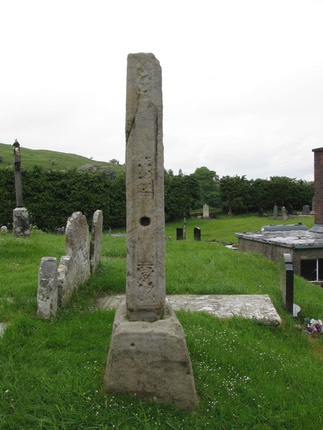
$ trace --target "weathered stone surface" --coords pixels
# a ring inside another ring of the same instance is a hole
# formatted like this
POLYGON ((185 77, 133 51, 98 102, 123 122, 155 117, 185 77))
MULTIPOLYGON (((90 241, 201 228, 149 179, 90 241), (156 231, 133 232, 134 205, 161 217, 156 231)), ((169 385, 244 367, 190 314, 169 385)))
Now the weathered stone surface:
POLYGON ((23 207, 23 199, 22 188, 21 167, 21 160, 20 145, 16 138, 16 140, 13 145, 14 163, 14 174, 15 180, 16 202, 16 207, 19 208, 23 207))
POLYGON ((75 285, 79 285, 87 281, 90 276, 90 262, 89 229, 86 218, 81 212, 75 212, 68 219, 65 232, 66 240, 66 255, 70 257, 71 259, 69 270, 73 272, 71 275, 73 277, 75 285))
POLYGON ((126 306, 122 304, 117 311, 114 323, 112 339, 110 346, 105 384, 106 390, 117 393, 130 393, 139 398, 151 401, 170 403, 182 409, 193 409, 197 402, 193 374, 183 330, 175 314, 169 307, 165 307, 164 318, 153 322, 130 322, 127 316, 126 306))
POLYGON ((62 256, 57 270, 58 282, 58 293, 59 303, 66 304, 71 296, 73 292, 75 286, 74 275, 75 270, 69 270, 71 262, 71 257, 67 256, 62 256))
POLYGON ((183 330, 173 311, 169 307, 165 308, 164 193, 164 172, 163 159, 161 70, 158 60, 151 54, 129 54, 128 59, 126 131, 127 243, 126 305, 121 306, 116 314, 105 377, 105 389, 110 392, 131 393, 143 399, 153 400, 173 404, 184 409, 193 409, 196 404, 196 394, 190 360, 187 349, 183 330))
POLYGON ((90 257, 91 273, 94 273, 99 265, 101 249, 102 236, 103 226, 103 217, 102 210, 96 210, 93 215, 92 228, 91 232, 90 253, 90 257))
POLYGON ((38 277, 37 304, 37 314, 42 317, 45 318, 55 317, 57 312, 58 293, 57 272, 56 258, 52 257, 43 257, 40 265, 38 277))
POLYGON ((59 303, 66 304, 71 296, 74 290, 89 279, 91 273, 90 268, 90 246, 89 229, 86 218, 81 212, 75 212, 68 219, 65 231, 66 243, 66 255, 61 257, 59 266, 57 270, 58 276, 59 303))
POLYGON ((139 54, 128 54, 127 81, 126 121, 126 165, 127 229, 127 275, 126 282, 128 315, 130 320, 155 321, 163 316, 165 299, 164 228, 164 177, 163 154, 161 68, 159 62, 153 54, 139 54))
POLYGON ((28 210, 24 207, 18 207, 13 210, 13 232, 15 236, 29 236, 31 233, 30 228, 29 215, 28 210))
MULTIPOLYGON (((174 310, 182 310, 196 312, 206 312, 218 318, 229 318, 237 316, 243 318, 257 320, 260 324, 277 326, 281 324, 281 319, 268 295, 167 295, 167 301, 174 310)), ((97 307, 108 309, 118 308, 125 300, 125 295, 114 295, 103 297, 97 301, 97 307)))
POLYGON ((205 219, 209 219, 209 206, 206 204, 204 204, 203 207, 203 218, 205 219))

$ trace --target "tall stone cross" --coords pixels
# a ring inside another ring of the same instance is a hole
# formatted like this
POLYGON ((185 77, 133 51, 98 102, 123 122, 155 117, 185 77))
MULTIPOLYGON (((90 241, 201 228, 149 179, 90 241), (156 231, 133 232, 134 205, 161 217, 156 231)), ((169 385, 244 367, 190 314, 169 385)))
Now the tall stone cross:
POLYGON ((165 285, 164 180, 163 149, 161 66, 153 54, 128 54, 127 80, 126 131, 127 243, 126 303, 121 305, 116 313, 112 333, 104 381, 106 391, 116 393, 128 393, 140 398, 173 404, 182 409, 194 409, 197 400, 192 368, 186 344, 184 331, 174 312, 165 299, 166 289, 165 285))
POLYGON ((165 301, 165 259, 164 242, 165 238, 164 225, 164 172, 163 147, 161 69, 159 62, 153 54, 129 54, 127 72, 126 127, 126 187, 127 209, 127 254, 126 297, 128 316, 130 321, 154 321, 163 317, 165 301))
POLYGON ((21 164, 20 145, 16 138, 16 140, 13 145, 14 163, 15 186, 16 196, 16 208, 23 207, 22 183, 21 176, 21 164))
POLYGON ((16 200, 16 207, 13 211, 13 232, 15 236, 30 236, 30 228, 29 215, 27 210, 23 204, 22 186, 21 169, 21 164, 20 145, 16 138, 13 145, 14 165, 15 184, 16 200))

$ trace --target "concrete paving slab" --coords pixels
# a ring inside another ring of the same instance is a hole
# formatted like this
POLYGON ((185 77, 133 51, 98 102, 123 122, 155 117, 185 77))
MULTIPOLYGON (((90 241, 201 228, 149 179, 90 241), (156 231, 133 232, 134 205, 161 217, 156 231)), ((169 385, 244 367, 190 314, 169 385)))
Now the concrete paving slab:
MULTIPOLYGON (((218 318, 230 318, 236 316, 250 319, 254 319, 263 324, 276 326, 281 324, 281 319, 268 295, 168 295, 167 300, 174 310, 183 310, 197 312, 206 312, 218 318)), ((125 295, 110 295, 100 298, 97 302, 98 308, 113 309, 118 308, 125 300, 125 295)))

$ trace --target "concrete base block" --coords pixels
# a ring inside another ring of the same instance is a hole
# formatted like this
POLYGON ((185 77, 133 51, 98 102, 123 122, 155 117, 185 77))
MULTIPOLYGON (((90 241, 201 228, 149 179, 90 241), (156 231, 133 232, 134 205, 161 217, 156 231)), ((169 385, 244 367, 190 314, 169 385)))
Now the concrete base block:
POLYGON ((164 319, 153 322, 129 321, 127 315, 126 305, 122 304, 117 311, 114 322, 104 382, 106 391, 113 393, 125 393, 132 394, 141 399, 172 404, 181 409, 193 410, 197 403, 197 399, 192 368, 187 348, 183 329, 173 310, 167 305, 165 309, 164 319))

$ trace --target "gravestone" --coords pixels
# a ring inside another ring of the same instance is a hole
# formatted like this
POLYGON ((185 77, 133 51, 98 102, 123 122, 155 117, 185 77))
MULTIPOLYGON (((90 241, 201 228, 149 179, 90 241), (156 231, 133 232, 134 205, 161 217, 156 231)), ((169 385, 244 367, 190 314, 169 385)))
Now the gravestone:
POLYGON ((22 186, 21 171, 21 160, 20 145, 16 138, 13 145, 14 163, 15 192, 16 194, 16 207, 13 211, 13 232, 15 236, 29 236, 31 232, 30 230, 30 226, 28 210, 24 207, 23 202, 22 186))
POLYGON ((130 393, 138 398, 168 403, 184 409, 193 409, 196 404, 196 394, 191 364, 182 327, 173 311, 165 301, 166 290, 165 281, 164 180, 163 151, 161 66, 153 54, 128 54, 127 73, 126 133, 127 260, 126 281, 126 304, 122 304, 117 311, 114 322, 104 381, 106 391, 116 393, 130 393))
POLYGON ((58 267, 58 279, 59 299, 60 303, 65 304, 71 296, 74 290, 89 279, 91 273, 90 268, 90 248, 89 229, 85 215, 80 212, 75 212, 68 219, 65 231, 66 247, 66 255, 61 257, 59 266, 58 267))
POLYGON ((184 235, 183 228, 176 228, 176 240, 184 240, 184 235))
POLYGON ((278 209, 277 205, 275 205, 273 211, 273 218, 275 218, 275 220, 278 216, 278 209))
POLYGON ((206 204, 204 204, 203 207, 203 219, 209 219, 209 206, 206 204))
POLYGON ((46 319, 47 318, 55 317, 57 312, 58 298, 57 266, 55 257, 42 257, 38 275, 37 303, 37 315, 38 315, 46 319))
POLYGON ((302 210, 302 214, 305 215, 309 215, 310 213, 310 209, 309 205, 304 205, 302 210))
POLYGON ((287 212, 285 206, 282 206, 281 210, 283 219, 286 220, 288 219, 287 212))
POLYGON ((290 253, 284 253, 283 258, 281 270, 281 288, 284 306, 289 313, 293 314, 293 301, 294 279, 294 272, 292 260, 290 253))
POLYGON ((90 249, 90 254, 91 258, 90 261, 91 273, 94 273, 99 265, 101 248, 102 237, 103 221, 103 217, 102 210, 96 210, 93 215, 92 224, 91 234, 90 249))
POLYGON ((67 303, 72 294, 74 289, 76 286, 74 280, 74 270, 70 270, 71 262, 71 256, 61 256, 59 264, 57 271, 58 275, 58 295, 59 303, 63 305, 67 303))
POLYGON ((194 240, 199 241, 201 240, 201 232, 200 228, 196 227, 194 229, 194 240))

